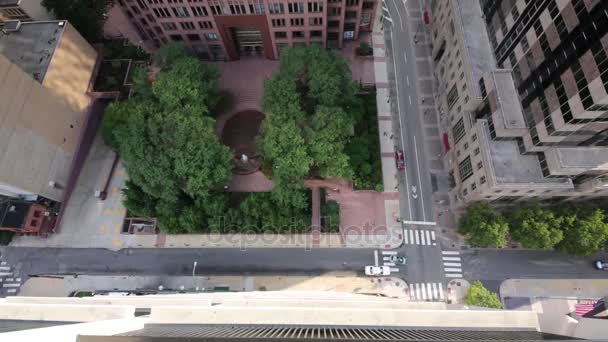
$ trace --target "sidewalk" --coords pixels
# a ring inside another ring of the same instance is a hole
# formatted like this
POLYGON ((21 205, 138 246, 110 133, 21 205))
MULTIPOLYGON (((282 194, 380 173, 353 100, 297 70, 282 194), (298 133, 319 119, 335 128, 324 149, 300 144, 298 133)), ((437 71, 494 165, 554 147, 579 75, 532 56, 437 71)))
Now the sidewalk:
POLYGON ((403 300, 408 300, 406 283, 398 278, 382 278, 358 277, 352 272, 333 272, 318 276, 216 276, 178 277, 152 276, 143 277, 123 276, 90 276, 66 277, 62 279, 52 278, 30 278, 20 289, 19 296, 39 296, 64 297, 77 290, 114 291, 145 290, 158 290, 160 285, 165 290, 202 291, 297 291, 338 292, 358 294, 380 295, 403 300))
MULTIPOLYGON (((551 298, 574 299, 597 299, 608 295, 608 279, 510 279, 503 282, 500 286, 500 293, 501 301, 508 297, 534 297, 551 298)), ((598 277, 604 275, 598 273, 598 277)))

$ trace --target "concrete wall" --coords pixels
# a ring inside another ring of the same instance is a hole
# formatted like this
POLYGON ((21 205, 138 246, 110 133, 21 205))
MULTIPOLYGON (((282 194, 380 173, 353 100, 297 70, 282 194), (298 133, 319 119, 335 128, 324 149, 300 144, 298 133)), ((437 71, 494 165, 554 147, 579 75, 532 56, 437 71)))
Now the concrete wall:
POLYGON ((53 94, 64 99, 73 111, 84 112, 88 106, 91 100, 87 93, 97 58, 97 53, 89 43, 68 23, 53 56, 42 84, 53 94))
POLYGON ((48 186, 48 181, 54 181, 62 185, 67 179, 71 160, 80 132, 81 113, 71 109, 59 98, 0 54, 0 116, 0 184, 5 184, 58 201, 61 200, 62 190, 48 186))
POLYGON ((26 12, 34 21, 40 21, 53 20, 54 18, 52 14, 48 12, 42 4, 42 0, 22 0, 19 6, 22 10, 26 12))

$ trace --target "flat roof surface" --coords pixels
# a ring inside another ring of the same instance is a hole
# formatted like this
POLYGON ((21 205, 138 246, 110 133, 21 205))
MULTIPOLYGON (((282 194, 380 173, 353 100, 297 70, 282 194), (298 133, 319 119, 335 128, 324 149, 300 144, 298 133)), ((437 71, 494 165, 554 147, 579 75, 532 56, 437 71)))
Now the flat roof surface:
POLYGON ((13 228, 22 228, 26 216, 27 216, 31 203, 16 201, 5 200, 5 201, 0 202, 0 227, 13 228))
POLYGON ((0 35, 0 53, 8 58, 11 62, 19 67, 35 79, 42 83, 55 50, 58 44, 66 24, 66 21, 46 21, 42 22, 22 22, 18 31, 0 35))
POLYGON ((599 168, 604 169, 608 166, 608 148, 601 146, 596 146, 584 147, 562 147, 554 148, 558 156, 561 166, 565 168, 578 168, 595 169, 599 168))
POLYGON ((500 109, 503 115, 504 126, 507 128, 527 128, 518 94, 515 88, 510 71, 500 70, 492 72, 492 74, 497 93, 500 109))
POLYGON ((14 6, 19 4, 20 2, 20 0, 0 0, 0 7, 9 6, 14 6))

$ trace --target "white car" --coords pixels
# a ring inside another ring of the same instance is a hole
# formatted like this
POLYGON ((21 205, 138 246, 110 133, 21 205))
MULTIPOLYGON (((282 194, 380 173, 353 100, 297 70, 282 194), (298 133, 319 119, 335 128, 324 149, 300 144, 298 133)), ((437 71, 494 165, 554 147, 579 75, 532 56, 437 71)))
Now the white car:
POLYGON ((391 271, 390 272, 390 267, 386 266, 367 266, 363 269, 365 270, 365 275, 370 276, 386 276, 390 275, 391 271))

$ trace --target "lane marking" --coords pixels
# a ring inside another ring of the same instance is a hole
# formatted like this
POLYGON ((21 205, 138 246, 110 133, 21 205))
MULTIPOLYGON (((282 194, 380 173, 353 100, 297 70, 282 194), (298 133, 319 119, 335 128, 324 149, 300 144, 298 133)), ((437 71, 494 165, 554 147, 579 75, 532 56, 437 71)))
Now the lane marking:
POLYGON ((378 266, 378 250, 374 250, 374 262, 375 266, 378 266))
POLYGON ((8 288, 7 293, 16 293, 17 291, 17 289, 9 289, 8 288))
POLYGON ((448 273, 449 271, 450 273, 453 272, 462 273, 462 269, 460 268, 444 268, 444 272, 448 273))
POLYGON ((419 233, 417 229, 415 232, 415 241, 418 246, 420 244, 419 239, 419 233))
POLYGON ((461 258, 459 257, 442 257, 443 261, 461 261, 461 258))
POLYGON ((426 286, 425 288, 424 284, 421 285, 422 299, 425 300, 427 299, 426 292, 426 286))
POLYGON ((413 245, 414 243, 414 234, 413 230, 411 230, 409 231, 410 235, 410 240, 413 245))
POLYGON ((424 231, 420 231, 421 239, 421 243, 422 245, 426 245, 426 243, 424 231))
POLYGON ((409 77, 409 75, 406 75, 406 77, 407 85, 410 86, 409 77))
POLYGON ((21 285, 18 283, 7 283, 3 284, 4 289, 5 288, 12 287, 18 287, 21 285))
POLYGON ((399 254, 395 251, 382 251, 382 254, 385 255, 396 255, 399 254))
POLYGON ((439 297, 440 299, 444 299, 442 284, 443 283, 439 283, 439 297))
POLYGON ((11 272, 0 272, 0 276, 11 276, 14 274, 11 272))
POLYGON ((396 266, 396 264, 391 262, 384 262, 384 264, 382 265, 387 266, 396 266))
POLYGON ((431 231, 431 237, 434 242, 436 240, 435 231, 431 231))
POLYGON ((410 106, 412 105, 412 102, 411 97, 412 96, 408 95, 408 98, 410 106))
POLYGON ((433 297, 434 298, 438 298, 438 294, 437 285, 436 283, 432 283, 433 297))
POLYGON ((403 31, 404 30, 403 25, 403 21, 400 13, 398 9, 397 10, 397 5, 395 4, 396 11, 398 15, 400 23, 401 31, 403 31))
POLYGON ((386 20, 392 23, 394 23, 391 21, 393 20, 388 17, 383 15, 384 20, 386 20))
POLYGON ((417 166, 418 174, 418 180, 419 188, 421 191, 420 196, 422 203, 422 205, 423 219, 426 220, 426 217, 424 203, 424 197, 422 194, 421 178, 420 171, 420 167, 418 157, 418 153, 416 137, 415 135, 413 136, 414 140, 414 145, 415 157, 417 166))
POLYGON ((426 235, 426 239, 429 244, 431 243, 431 236, 430 231, 426 230, 428 231, 425 231, 426 235))
POLYGON ((436 224, 436 222, 428 221, 409 221, 405 220, 404 219, 403 224, 421 225, 430 225, 435 226, 436 224))
POLYGON ((446 277, 451 278, 462 278, 462 274, 445 274, 446 277))
POLYGON ((0 266, 0 271, 6 271, 10 270, 10 266, 0 266))
POLYGON ((399 269, 397 268, 390 268, 390 271, 396 273, 400 272, 399 271, 399 269))
POLYGON ((458 251, 442 251, 442 254, 445 255, 458 255, 461 253, 458 251))
POLYGON ((444 266, 453 267, 460 267, 462 266, 461 263, 454 263, 448 262, 444 262, 443 264, 444 266))
MULTIPOLYGON (((392 39, 392 30, 389 30, 389 35, 391 42, 392 58, 395 76, 395 80, 397 99, 397 105, 401 137, 402 137, 401 142, 403 152, 406 150, 404 146, 404 140, 403 136, 404 132, 401 116, 400 104, 398 75, 396 66, 395 57, 396 56, 395 51, 395 45, 392 39)), ((412 213, 411 202, 409 199, 410 193, 409 180, 408 182, 407 172, 404 172, 406 184, 406 188, 408 200, 409 218, 412 219, 412 213)))
POLYGON ((431 284, 429 283, 427 283, 427 287, 428 295, 429 299, 434 299, 434 297, 432 295, 431 284))
POLYGON ((419 298, 421 298, 420 289, 420 284, 416 283, 415 286, 416 296, 417 300, 419 298))

